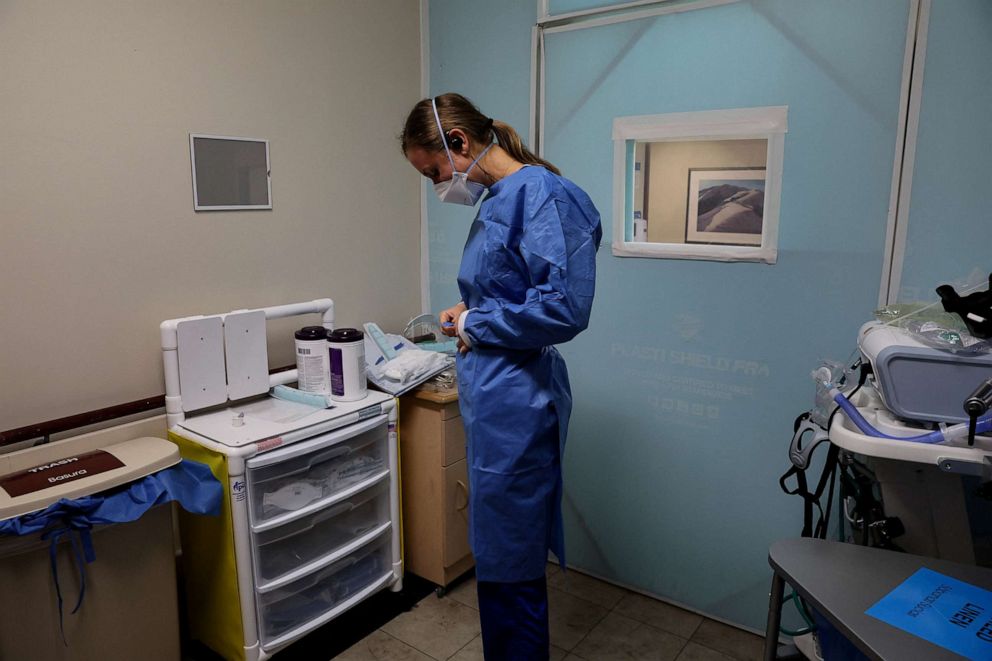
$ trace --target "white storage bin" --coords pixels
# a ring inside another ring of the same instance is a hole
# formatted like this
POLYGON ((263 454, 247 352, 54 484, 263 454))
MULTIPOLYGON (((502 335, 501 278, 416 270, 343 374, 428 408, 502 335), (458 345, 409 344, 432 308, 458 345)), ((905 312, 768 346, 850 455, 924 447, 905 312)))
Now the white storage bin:
POLYGON ((384 415, 370 422, 372 424, 356 435, 350 431, 345 435, 340 431, 318 436, 313 439, 260 455, 247 462, 247 477, 249 485, 251 521, 256 524, 282 519, 289 520, 314 511, 348 488, 388 471, 388 430, 384 415))
POLYGON ((256 582, 261 586, 281 578, 292 572, 309 564, 320 564, 321 559, 331 557, 342 548, 377 530, 381 531, 390 525, 389 481, 384 479, 372 487, 357 493, 345 500, 334 504, 305 517, 253 535, 256 582))
POLYGON ((258 594, 258 611, 263 646, 298 628, 306 628, 314 620, 328 614, 365 589, 380 581, 387 579, 393 570, 390 561, 390 534, 385 534, 377 540, 363 547, 328 567, 280 588, 258 594))

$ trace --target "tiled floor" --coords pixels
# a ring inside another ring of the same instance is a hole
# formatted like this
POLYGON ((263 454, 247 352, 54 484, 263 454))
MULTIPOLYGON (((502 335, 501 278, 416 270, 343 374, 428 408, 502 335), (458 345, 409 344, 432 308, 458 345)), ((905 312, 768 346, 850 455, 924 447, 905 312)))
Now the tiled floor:
MULTIPOLYGON (((763 641, 760 637, 572 571, 564 572, 549 564, 548 577, 552 661, 603 661, 622 660, 693 661, 748 661, 762 659, 763 641)), ((479 661, 483 659, 475 579, 459 583, 443 599, 430 594, 419 602, 415 608, 400 615, 334 658, 340 661, 479 661)))

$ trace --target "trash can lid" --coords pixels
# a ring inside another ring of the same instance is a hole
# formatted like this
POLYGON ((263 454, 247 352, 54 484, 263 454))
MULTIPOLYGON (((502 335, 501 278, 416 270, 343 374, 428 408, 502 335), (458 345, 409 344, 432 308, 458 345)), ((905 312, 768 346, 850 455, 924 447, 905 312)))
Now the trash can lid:
POLYGON ((0 521, 43 509, 62 498, 69 499, 92 495, 141 478, 178 463, 181 459, 178 446, 162 438, 144 437, 95 446, 93 440, 80 437, 34 447, 0 456, 0 521))

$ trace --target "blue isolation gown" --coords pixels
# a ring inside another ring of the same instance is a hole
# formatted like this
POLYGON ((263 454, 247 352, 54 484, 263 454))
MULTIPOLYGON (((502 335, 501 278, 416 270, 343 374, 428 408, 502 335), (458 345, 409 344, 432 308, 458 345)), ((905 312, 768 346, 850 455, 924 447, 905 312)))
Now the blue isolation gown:
POLYGON ((560 508, 562 489, 561 462, 572 403, 566 365, 554 345, 569 341, 587 326, 595 289, 596 254, 602 235, 599 214, 588 196, 571 182, 539 166, 527 166, 495 183, 483 202, 468 236, 458 277, 459 290, 468 309, 463 330, 472 342, 472 350, 457 359, 460 405, 467 436, 470 491, 470 538, 479 581, 516 582, 533 580, 544 576, 548 548, 564 563, 564 543, 560 508))

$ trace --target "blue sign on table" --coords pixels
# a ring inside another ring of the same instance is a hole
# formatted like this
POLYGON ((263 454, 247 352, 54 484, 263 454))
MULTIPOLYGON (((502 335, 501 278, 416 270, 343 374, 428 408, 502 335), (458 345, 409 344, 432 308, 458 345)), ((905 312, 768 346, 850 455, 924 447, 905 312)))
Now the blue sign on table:
POLYGON ((866 614, 973 660, 992 660, 992 592, 927 569, 922 568, 867 610, 866 614))

